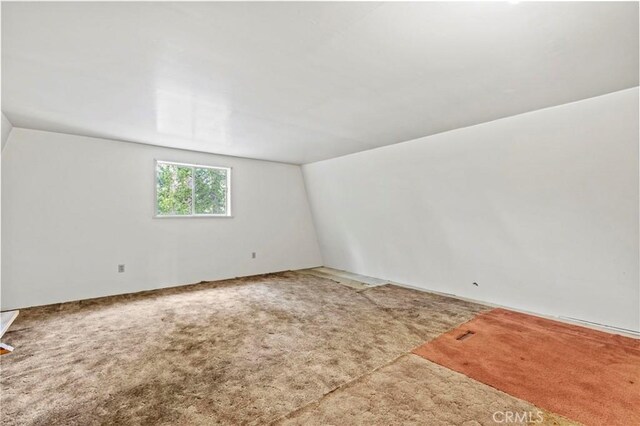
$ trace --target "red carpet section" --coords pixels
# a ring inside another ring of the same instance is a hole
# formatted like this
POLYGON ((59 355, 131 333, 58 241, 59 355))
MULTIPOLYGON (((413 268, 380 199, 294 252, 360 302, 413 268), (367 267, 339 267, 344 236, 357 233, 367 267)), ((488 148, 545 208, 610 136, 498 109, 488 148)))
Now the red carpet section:
POLYGON ((545 409, 587 425, 640 425, 640 340, 607 333, 502 309, 496 309, 480 315, 463 325, 415 349, 413 353, 545 409))

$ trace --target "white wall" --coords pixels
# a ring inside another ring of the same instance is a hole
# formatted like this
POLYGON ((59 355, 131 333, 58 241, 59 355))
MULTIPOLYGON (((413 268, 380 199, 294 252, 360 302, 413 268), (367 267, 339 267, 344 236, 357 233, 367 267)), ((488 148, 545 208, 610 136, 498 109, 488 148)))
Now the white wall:
MULTIPOLYGON (((3 113, 1 113, 0 131, 1 135, 0 144, 0 158, 7 142, 11 131, 13 127, 11 123, 3 113)), ((0 250, 0 289, 1 287, 1 248, 0 250)), ((0 160, 0 190, 1 188, 1 164, 0 160)), ((0 218, 1 216, 1 189, 0 191, 0 218)), ((1 240, 1 219, 0 221, 0 242, 1 240)), ((1 293, 0 291, 0 307, 1 305, 1 293)))
POLYGON ((553 108, 541 110, 403 143, 304 166, 303 170, 325 264, 332 267, 538 313, 575 318, 632 330, 640 330, 640 311, 638 225, 638 87, 553 108))
POLYGON ((321 260, 306 196, 300 166, 227 157, 54 133, 14 128, 2 157, 2 309, 32 306, 211 280, 320 265, 321 260), (233 218, 174 218, 154 219, 154 159, 233 167, 232 178, 233 218), (126 273, 117 273, 117 264, 126 264, 126 273), (255 250, 258 258, 250 259, 255 250))

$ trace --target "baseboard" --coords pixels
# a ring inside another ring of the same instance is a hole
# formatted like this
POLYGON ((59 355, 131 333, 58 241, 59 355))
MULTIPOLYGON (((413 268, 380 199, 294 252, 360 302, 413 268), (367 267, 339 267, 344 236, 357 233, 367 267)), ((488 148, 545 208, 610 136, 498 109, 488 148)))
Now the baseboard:
POLYGON ((390 284, 419 291, 441 295, 487 306, 495 308, 502 308, 517 312, 523 313, 574 325, 577 325, 605 332, 624 335, 630 337, 640 339, 640 332, 636 331, 598 323, 569 317, 561 316, 548 315, 509 306, 501 305, 448 293, 427 289, 411 285, 389 281, 390 284))
POLYGON ((187 288, 204 283, 214 283, 222 281, 226 281, 235 279, 257 277, 264 275, 283 273, 293 271, 290 269, 283 269, 285 270, 280 270, 265 272, 243 276, 232 276, 220 278, 213 280, 204 280, 193 283, 189 283, 166 285, 154 286, 149 288, 141 289, 134 291, 119 293, 114 293, 90 297, 86 297, 78 299, 57 301, 53 302, 26 306, 15 307, 11 307, 0 309, 0 312, 4 312, 16 310, 25 310, 33 308, 40 308, 75 303, 93 301, 108 298, 123 296, 138 295, 145 293, 151 293, 165 290, 169 290, 181 288, 187 288))

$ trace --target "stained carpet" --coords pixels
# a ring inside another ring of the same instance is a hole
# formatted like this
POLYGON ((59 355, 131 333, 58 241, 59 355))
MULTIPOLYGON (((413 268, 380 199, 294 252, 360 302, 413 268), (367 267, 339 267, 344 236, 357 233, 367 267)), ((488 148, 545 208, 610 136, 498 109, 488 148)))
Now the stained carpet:
POLYGON ((415 349, 414 353, 514 396, 588 425, 640 425, 640 340, 611 334, 502 309, 496 309, 479 315, 467 323, 415 349))
POLYGON ((461 374, 427 361, 415 355, 407 354, 371 374, 363 376, 355 382, 337 390, 324 398, 291 414, 281 421, 281 425, 368 425, 496 425, 501 423, 518 424, 571 425, 576 423, 542 410, 529 403, 522 401, 481 383, 476 382, 461 374), (513 420, 506 423, 506 416, 513 420))
MULTIPOLYGON (((23 310, 4 340, 17 348, 14 353, 0 357, 0 420, 3 425, 250 425, 283 423, 292 424, 421 424, 488 424, 494 413, 537 413, 537 407, 408 353, 417 346, 463 324, 488 308, 456 299, 387 285, 359 291, 324 278, 291 272, 180 287, 23 310)), ((544 424, 559 424, 556 417, 545 412, 544 424)))
MULTIPOLYGON (((418 344, 466 321, 486 308, 451 299, 446 310, 439 302, 432 305, 435 312, 431 318, 406 316, 400 321, 357 291, 323 278, 295 273, 282 273, 83 301, 23 310, 3 340, 16 347, 16 352, 1 357, 0 399, 3 424, 60 425, 125 424, 267 424, 409 351, 418 344)), ((373 295, 381 303, 391 304, 395 293, 407 298, 406 290, 396 287, 373 295)), ((413 305, 431 306, 432 295, 415 291, 413 305)))

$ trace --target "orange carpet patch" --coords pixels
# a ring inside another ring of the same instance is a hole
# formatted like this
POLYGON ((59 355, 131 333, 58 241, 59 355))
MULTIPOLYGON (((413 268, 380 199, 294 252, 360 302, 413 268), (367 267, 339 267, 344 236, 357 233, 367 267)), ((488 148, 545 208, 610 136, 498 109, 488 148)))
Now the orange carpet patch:
POLYGON ((415 349, 413 353, 519 398, 587 425, 623 425, 640 424, 640 340, 607 333, 502 309, 496 309, 479 315, 461 326, 415 349))

